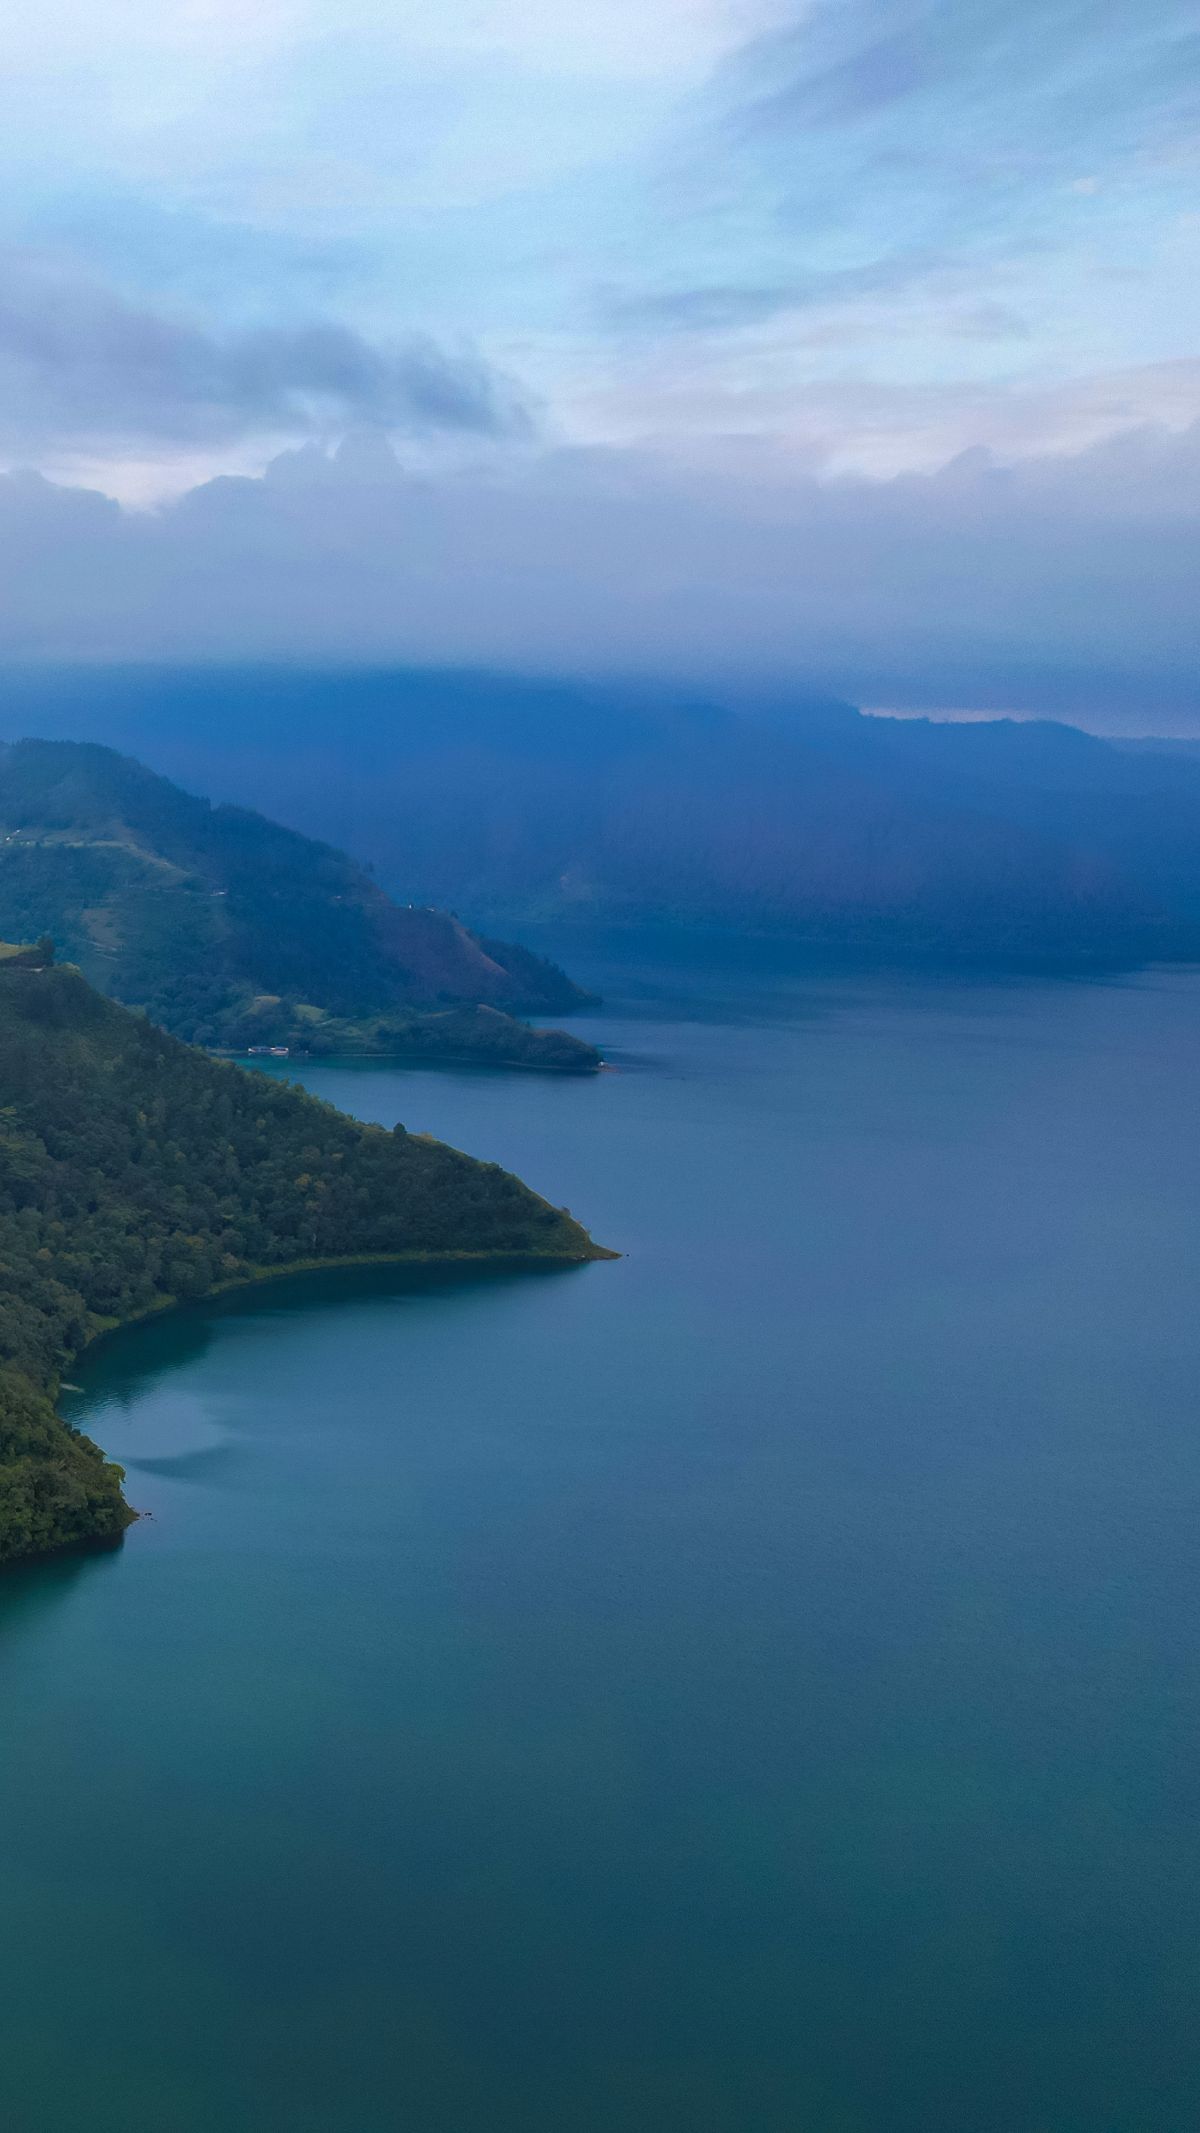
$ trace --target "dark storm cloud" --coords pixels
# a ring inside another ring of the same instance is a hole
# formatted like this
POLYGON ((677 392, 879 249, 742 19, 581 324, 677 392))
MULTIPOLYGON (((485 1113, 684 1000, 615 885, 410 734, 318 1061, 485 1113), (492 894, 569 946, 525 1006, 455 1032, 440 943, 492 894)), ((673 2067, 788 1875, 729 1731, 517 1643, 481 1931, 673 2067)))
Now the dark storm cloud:
POLYGON ((446 430, 495 435, 520 425, 519 406, 506 384, 473 357, 451 354, 419 334, 383 346, 339 324, 319 323, 214 332, 198 322, 132 303, 102 284, 17 255, 0 260, 0 436, 20 450, 44 440, 218 441, 260 432, 305 432, 314 426, 364 421, 411 432, 446 430))

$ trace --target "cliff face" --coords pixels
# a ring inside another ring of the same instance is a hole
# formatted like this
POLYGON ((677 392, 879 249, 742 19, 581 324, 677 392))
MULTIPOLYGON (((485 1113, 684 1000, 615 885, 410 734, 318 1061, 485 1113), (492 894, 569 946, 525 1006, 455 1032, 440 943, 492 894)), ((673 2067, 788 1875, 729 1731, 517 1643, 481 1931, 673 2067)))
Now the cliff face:
POLYGON ((579 1226, 507 1173, 426 1138, 359 1124, 296 1089, 213 1060, 97 994, 75 969, 47 967, 20 956, 0 959, 0 1561, 117 1536, 128 1519, 118 1469, 53 1413, 62 1368, 96 1332, 159 1305, 314 1259, 481 1256, 572 1263, 602 1255, 579 1226))

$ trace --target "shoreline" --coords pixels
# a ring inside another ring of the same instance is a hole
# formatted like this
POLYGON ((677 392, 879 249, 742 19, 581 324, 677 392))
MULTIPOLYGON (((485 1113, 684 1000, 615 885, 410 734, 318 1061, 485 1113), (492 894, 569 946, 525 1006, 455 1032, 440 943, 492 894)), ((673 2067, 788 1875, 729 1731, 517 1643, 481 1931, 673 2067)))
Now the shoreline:
MULTIPOLYGON (((171 1311, 205 1304, 209 1301, 295 1275, 379 1266, 453 1266, 466 1265, 534 1268, 583 1265, 621 1259, 623 1253, 589 1242, 589 1249, 575 1253, 540 1253, 524 1251, 420 1251, 316 1256, 253 1269, 209 1287, 194 1296, 163 1295, 129 1315, 101 1323, 73 1355, 69 1368, 83 1360, 96 1345, 130 1328, 171 1311)), ((60 1378, 54 1398, 64 1388, 60 1378)))
POLYGON ((235 1063, 274 1057, 282 1062, 292 1061, 321 1065, 366 1061, 419 1068, 466 1067, 482 1072, 538 1072, 570 1079, 589 1078, 605 1070, 607 1062, 601 1057, 594 1063, 567 1065, 538 1060, 487 1058, 471 1052, 424 1054, 412 1051, 344 1050, 325 1053, 291 1048, 282 1053, 256 1053, 243 1048, 237 1050, 203 1047, 210 1057, 235 1063))
MULTIPOLYGON (((319 1256, 256 1269, 212 1286, 194 1297, 161 1296, 134 1313, 98 1325, 64 1367, 73 1368, 108 1340, 160 1316, 253 1289, 293 1276, 346 1269, 394 1266, 525 1268, 529 1270, 575 1267, 622 1258, 623 1254, 590 1242, 588 1250, 575 1253, 434 1251, 319 1256)), ((127 1517, 119 1532, 71 1541, 56 1548, 38 1550, 0 1563, 0 1576, 66 1557, 109 1552, 121 1546, 130 1527, 147 1515, 125 1502, 127 1517)), ((60 1414, 57 1403, 64 1386, 60 1376, 50 1397, 58 1422, 77 1435, 88 1435, 60 1414)), ((111 1466, 119 1462, 109 1461, 102 1445, 97 1447, 111 1466)))
POLYGON ((100 1341, 196 1302, 217 1313, 224 1298, 288 1280, 302 1297, 310 1273, 331 1290, 379 1268, 373 1287, 389 1292, 584 1264, 620 1256, 594 1241, 582 1223, 494 1163, 481 1163, 426 1133, 412 1134, 351 1117, 276 1076, 235 1072, 95 992, 76 970, 47 967, 5 987, 4 1069, 16 1095, 13 1145, 32 1182, 6 1206, 11 1238, 13 1300, 6 1315, 0 1474, 0 1555, 6 1563, 52 1554, 77 1541, 108 1541, 132 1522, 121 1465, 88 1431, 88 1401, 63 1392, 100 1341), (326 1203, 319 1197, 335 1179, 342 1190, 326 1203), (66 1116, 74 1138, 57 1131, 66 1116))

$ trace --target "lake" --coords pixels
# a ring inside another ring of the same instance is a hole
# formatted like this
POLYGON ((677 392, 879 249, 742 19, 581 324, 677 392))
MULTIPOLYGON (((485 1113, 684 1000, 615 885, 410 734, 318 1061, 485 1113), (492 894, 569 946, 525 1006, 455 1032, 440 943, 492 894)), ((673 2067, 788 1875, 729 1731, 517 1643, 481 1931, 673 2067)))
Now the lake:
POLYGON ((514 1168, 625 1255, 619 1262, 529 1275, 356 1272, 303 1278, 129 1330, 80 1364, 68 1411, 128 1466, 130 1500, 150 1513, 116 1554, 26 1569, 0 1583, 0 2112, 6 2133, 829 2133, 1193 2133, 1200 2122, 1197 1535, 1200 1512, 1200 975, 995 984, 803 969, 773 950, 579 936, 566 953, 608 1004, 572 1026, 604 1043, 615 1070, 587 1080, 284 1061, 282 1069, 361 1117, 408 1124, 514 1168))

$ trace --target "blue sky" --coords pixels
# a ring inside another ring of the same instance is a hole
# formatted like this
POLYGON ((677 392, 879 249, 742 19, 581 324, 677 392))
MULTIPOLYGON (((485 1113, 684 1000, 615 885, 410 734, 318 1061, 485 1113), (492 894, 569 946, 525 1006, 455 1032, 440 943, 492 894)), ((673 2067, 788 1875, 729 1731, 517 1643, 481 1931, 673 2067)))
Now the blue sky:
MULTIPOLYGON (((803 562, 828 510, 859 512, 873 544, 908 499, 914 539, 927 538, 929 485, 968 453, 957 483, 975 554, 1011 569, 1015 528, 980 469, 1013 471, 1029 512, 1028 560, 1071 577, 1079 642, 1029 655, 1086 662, 1083 589, 1095 523, 1133 507, 1096 489, 1132 451, 1141 469, 1130 572, 1167 549, 1182 591, 1195 558, 1193 426, 1200 417, 1200 14, 1183 0, 680 0, 500 1, 192 0, 155 12, 140 0, 61 0, 51 14, 11 10, 0 30, 0 464, 121 501, 130 555, 151 547, 146 512, 168 548, 204 483, 258 483, 279 455, 342 453, 338 481, 361 495, 362 543, 391 539, 378 508, 381 466, 435 500, 447 588, 456 580, 455 513, 503 519, 522 594, 504 613, 538 605, 534 558, 569 523, 595 527, 598 492, 625 500, 624 552, 641 527, 671 521, 686 606, 689 514, 725 527, 735 581, 721 657, 754 673, 804 658, 803 562), (1029 498, 1042 482, 1075 526, 1073 555, 1047 558, 1029 498), (775 580, 744 528, 780 524, 800 578, 775 580)), ((589 538, 587 552, 614 592, 610 657, 678 669, 686 654, 666 611, 658 641, 636 585, 589 538)), ((385 612, 404 610, 403 553, 363 548, 380 609, 327 615, 330 651, 414 650, 403 629, 388 647, 385 612)), ((1150 698, 1186 663, 1188 614, 1160 618, 1162 585, 1132 600, 1126 667, 1144 661, 1150 698)), ((475 630, 471 656, 596 661, 588 634, 475 630)), ((918 585, 899 530, 894 581, 913 599, 912 626, 936 634, 934 557, 918 585)), ((243 494, 242 565, 265 505, 243 494)), ((313 498, 288 456, 268 485, 313 498)), ((488 615, 505 603, 494 573, 471 582, 488 615)), ((118 611, 150 615, 148 583, 127 587, 118 611)), ((203 617, 179 612, 179 642, 204 642, 203 617)), ((263 551, 263 611, 245 628, 262 645, 271 566, 263 551)), ((63 637, 87 648, 80 616, 65 605, 63 637)), ((5 508, 19 526, 29 482, 10 487, 5 508)), ((23 617, 5 604, 6 642, 20 643, 23 617)))

